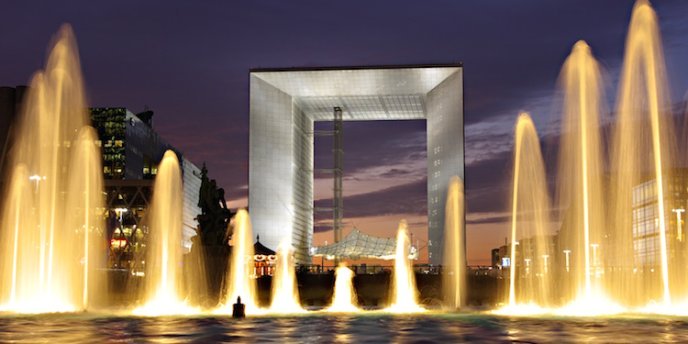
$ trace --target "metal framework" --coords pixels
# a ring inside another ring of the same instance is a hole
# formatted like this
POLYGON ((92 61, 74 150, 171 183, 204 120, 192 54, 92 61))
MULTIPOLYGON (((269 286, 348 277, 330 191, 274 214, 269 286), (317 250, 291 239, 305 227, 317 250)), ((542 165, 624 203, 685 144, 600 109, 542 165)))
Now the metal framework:
MULTIPOLYGON (((395 238, 384 238, 372 236, 361 232, 358 228, 354 228, 349 234, 338 242, 333 244, 315 247, 312 248, 312 255, 316 257, 322 256, 331 259, 371 259, 394 260, 396 252, 396 242, 395 238)), ((415 247, 410 246, 409 255, 409 259, 418 259, 418 252, 415 247)))
POLYGON ((334 242, 337 243, 341 240, 343 221, 343 145, 343 126, 342 111, 340 107, 334 107, 334 140, 333 149, 334 161, 333 180, 334 184, 333 189, 333 220, 334 242))
POLYGON ((142 263, 145 258, 145 253, 141 244, 145 241, 147 230, 142 223, 142 217, 145 210, 149 208, 152 195, 153 180, 110 180, 105 180, 105 186, 107 195, 106 206, 108 211, 107 228, 108 245, 112 246, 111 239, 120 240, 124 244, 116 248, 109 247, 108 268, 125 268, 135 271, 143 271, 142 263), (138 236, 144 236, 143 242, 138 240, 138 236), (125 227, 130 227, 130 233, 125 232, 125 227), (119 235, 115 234, 119 229, 119 235))

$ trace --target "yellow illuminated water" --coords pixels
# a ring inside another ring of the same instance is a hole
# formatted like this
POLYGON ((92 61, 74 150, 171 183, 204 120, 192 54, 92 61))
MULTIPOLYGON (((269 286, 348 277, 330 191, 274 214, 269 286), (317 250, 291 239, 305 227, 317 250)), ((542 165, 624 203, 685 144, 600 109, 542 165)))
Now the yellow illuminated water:
POLYGON ((391 283, 391 305, 385 310, 394 313, 406 313, 421 312, 425 310, 418 305, 418 292, 416 287, 415 276, 410 258, 409 257, 411 245, 406 220, 401 220, 399 224, 396 240, 396 245, 394 267, 391 283))
POLYGON ((277 250, 277 258, 276 265, 272 279, 272 299, 269 311, 272 313, 299 313, 304 311, 300 304, 298 288, 295 270, 295 265, 292 246, 287 240, 280 244, 277 250))
MULTIPOLYGON (((588 45, 581 40, 575 44, 562 69, 564 101, 557 185, 561 227, 558 240, 553 246, 558 252, 547 252, 542 256, 558 263, 558 270, 538 269, 536 250, 525 248, 523 238, 537 238, 539 234, 525 234, 521 222, 526 221, 526 228, 537 229, 537 222, 528 222, 528 213, 537 214, 537 209, 548 209, 541 191, 545 178, 536 171, 526 172, 541 161, 539 149, 529 149, 525 147, 527 137, 531 137, 531 147, 538 146, 531 122, 521 116, 516 132, 512 213, 511 267, 508 306, 497 311, 504 314, 606 315, 630 311, 682 315, 685 303, 672 300, 687 298, 685 267, 679 257, 672 258, 669 248, 682 240, 680 228, 669 228, 667 208, 675 196, 666 189, 674 180, 671 167, 675 160, 675 146, 664 62, 656 15, 648 1, 638 0, 634 7, 627 37, 608 166, 605 171, 604 144, 601 133, 601 115, 604 111, 602 85, 599 68, 588 45), (549 293, 540 293, 530 279, 544 281, 546 286, 558 286, 549 293), (531 202, 531 206, 523 207, 523 201, 531 202)), ((673 246, 675 251, 680 253, 680 246, 673 246)))
POLYGON ((182 293, 182 224, 183 194, 181 172, 179 162, 175 152, 167 150, 159 165, 153 189, 153 199, 151 203, 145 274, 145 289, 144 304, 132 312, 136 315, 154 315, 189 314, 197 313, 198 310, 188 305, 182 293))
POLYGON ((94 132, 90 129, 76 42, 70 27, 64 25, 57 35, 49 55, 45 69, 35 74, 16 128, 14 145, 10 154, 8 170, 12 176, 2 198, 6 201, 2 213, 2 229, 0 301, 2 310, 23 313, 65 312, 90 308, 98 302, 97 297, 104 296, 100 274, 92 273, 103 264, 98 258, 103 249, 97 244, 103 242, 102 173, 99 150, 96 146, 94 132))
POLYGON ((603 240, 606 228, 606 217, 603 181, 604 165, 600 127, 601 114, 604 110, 602 84, 599 66, 586 42, 580 40, 574 46, 562 69, 561 80, 564 97, 561 140, 559 155, 559 171, 558 182, 559 206, 562 210, 561 251, 555 253, 561 256, 566 255, 567 265, 556 278, 566 287, 560 289, 560 297, 568 304, 561 309, 568 313, 618 313, 621 308, 608 298, 601 272, 603 259, 598 258, 598 251, 606 252, 608 245, 603 240))
POLYGON ((235 216, 233 220, 233 224, 234 228, 232 236, 233 246, 227 273, 226 278, 228 282, 224 300, 224 304, 220 306, 216 312, 226 314, 231 314, 233 305, 239 296, 246 307, 246 315, 260 313, 258 306, 256 295, 256 284, 255 280, 252 276, 254 267, 253 258, 254 253, 253 246, 253 237, 250 219, 248 212, 244 209, 240 209, 235 216))
POLYGON ((666 182, 673 177, 666 171, 674 159, 672 155, 673 132, 669 114, 669 104, 663 55, 656 15, 647 1, 639 0, 634 7, 626 43, 626 48, 619 89, 617 116, 612 153, 612 167, 617 176, 614 185, 614 214, 611 237, 616 244, 612 255, 616 261, 611 262, 621 272, 612 276, 616 293, 622 295, 624 301, 633 304, 641 304, 653 300, 667 306, 671 304, 672 289, 683 292, 685 286, 671 285, 667 248, 667 215, 665 192, 666 182), (659 245, 658 273, 652 273, 647 264, 634 255, 631 201, 634 197, 633 188, 645 180, 644 175, 651 175, 653 192, 656 202, 655 217, 657 221, 654 231, 659 245))
POLYGON ((82 295, 82 304, 84 309, 96 307, 108 294, 107 284, 102 276, 102 272, 98 273, 96 269, 102 269, 105 265, 105 259, 103 254, 106 250, 101 212, 103 208, 103 186, 100 150, 96 145, 97 133, 92 127, 84 126, 80 131, 72 146, 73 153, 76 158, 71 159, 69 171, 81 178, 72 178, 69 182, 66 207, 73 210, 65 214, 65 223, 68 228, 82 228, 83 241, 81 247, 72 247, 76 249, 82 249, 83 255, 81 259, 83 287, 81 291, 82 295))
POLYGON ((356 312, 361 310, 356 306, 357 300, 356 294, 353 283, 354 272, 343 263, 340 263, 335 272, 335 281, 333 297, 331 305, 325 310, 328 312, 356 312))
POLYGON ((444 303, 447 308, 454 310, 461 308, 464 301, 465 290, 465 270, 466 266, 465 255, 464 205, 464 192, 463 181, 459 178, 455 176, 450 181, 447 197, 445 215, 445 230, 444 239, 445 243, 443 260, 444 260, 442 280, 443 281, 444 303))
POLYGON ((520 304, 535 304, 541 306, 547 306, 551 303, 550 292, 552 277, 549 258, 553 255, 549 242, 549 202, 547 190, 545 173, 539 140, 535 127, 529 115, 525 113, 520 113, 515 130, 515 141, 512 196, 511 242, 511 260, 508 303, 509 307, 515 308, 520 304))

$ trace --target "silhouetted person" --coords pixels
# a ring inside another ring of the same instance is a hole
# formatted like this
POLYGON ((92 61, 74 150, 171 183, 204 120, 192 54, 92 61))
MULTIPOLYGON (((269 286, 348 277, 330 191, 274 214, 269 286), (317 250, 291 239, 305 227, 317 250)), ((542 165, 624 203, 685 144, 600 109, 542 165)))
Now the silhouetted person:
POLYGON ((237 297, 237 301, 238 302, 233 305, 233 310, 232 317, 235 318, 245 318, 245 304, 243 304, 242 305, 240 296, 237 297))

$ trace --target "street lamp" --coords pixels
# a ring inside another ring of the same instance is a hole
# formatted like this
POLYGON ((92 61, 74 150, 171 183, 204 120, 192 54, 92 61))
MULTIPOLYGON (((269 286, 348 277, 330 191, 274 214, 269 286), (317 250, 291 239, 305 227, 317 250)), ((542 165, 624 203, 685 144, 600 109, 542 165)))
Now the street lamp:
POLYGON ((28 177, 30 181, 36 182, 35 183, 35 189, 36 193, 38 190, 38 186, 41 180, 46 180, 46 176, 42 176, 35 174, 28 177))
POLYGON ((571 250, 567 249, 565 250, 563 250, 563 252, 565 255, 565 263, 566 271, 569 272, 570 270, 570 256, 571 250))
POLYGON ((593 275, 595 276, 599 276, 598 275, 599 270, 598 265, 597 250, 600 244, 594 243, 589 245, 593 248, 593 254, 592 261, 593 259, 592 266, 592 271, 594 271, 593 275))
POLYGON ((672 211, 676 213, 677 219, 677 240, 680 242, 684 241, 683 240, 683 236, 681 222, 681 214, 686 210, 682 208, 678 208, 676 209, 672 209, 672 211))
POLYGON ((593 264, 592 264, 595 268, 597 265, 597 250, 599 246, 599 244, 594 243, 589 245, 593 248, 593 258, 592 256, 593 264))
POLYGON ((121 226, 123 226, 122 221, 123 223, 123 214, 127 212, 128 212, 128 210, 127 208, 119 207, 114 209, 116 213, 119 217, 119 221, 121 226))

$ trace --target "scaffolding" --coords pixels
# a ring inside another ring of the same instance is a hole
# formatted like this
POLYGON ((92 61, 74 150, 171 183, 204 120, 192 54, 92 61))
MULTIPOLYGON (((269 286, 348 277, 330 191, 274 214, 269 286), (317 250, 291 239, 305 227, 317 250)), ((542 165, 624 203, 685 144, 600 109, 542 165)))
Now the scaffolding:
POLYGON ((323 207, 314 208, 315 211, 332 212, 333 216, 333 221, 332 225, 335 243, 339 242, 342 238, 343 216, 343 122, 342 109, 339 107, 333 107, 333 130, 325 130, 313 131, 316 136, 333 136, 333 169, 319 169, 319 171, 333 173, 333 200, 331 208, 323 207))
POLYGON ((342 111, 340 107, 334 107, 334 143, 333 148, 334 162, 333 179, 334 183, 333 190, 333 219, 334 243, 341 241, 341 235, 343 220, 343 185, 342 181, 343 177, 343 124, 342 111))

